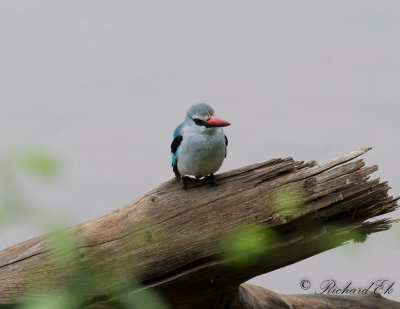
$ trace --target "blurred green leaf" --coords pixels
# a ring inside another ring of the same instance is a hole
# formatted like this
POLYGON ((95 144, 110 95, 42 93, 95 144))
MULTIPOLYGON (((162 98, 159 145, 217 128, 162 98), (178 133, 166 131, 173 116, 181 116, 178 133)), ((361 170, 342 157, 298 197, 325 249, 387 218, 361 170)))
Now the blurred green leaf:
POLYGON ((270 229, 260 225, 244 225, 226 239, 225 244, 225 249, 223 254, 223 258, 230 259, 235 266, 245 266, 256 261, 260 254, 265 253, 268 247, 276 241, 277 235, 270 229))
POLYGON ((19 306, 18 309, 78 309, 79 307, 74 297, 68 293, 60 293, 62 294, 48 295, 40 295, 42 296, 37 295, 27 302, 19 306))
POLYGON ((0 226, 4 225, 5 224, 11 220, 19 217, 23 214, 26 209, 26 207, 22 204, 15 201, 3 201, 0 205, 0 226))
POLYGON ((77 249, 79 245, 78 236, 73 232, 69 230, 59 230, 51 233, 51 237, 49 237, 47 245, 48 245, 48 249, 53 251, 56 262, 68 265, 77 261, 78 253, 77 249))
POLYGON ((167 309, 169 308, 163 300, 159 295, 149 290, 145 290, 147 291, 142 291, 138 292, 122 297, 120 301, 119 301, 123 308, 130 309, 167 309))
POLYGON ((29 152, 24 152, 16 155, 14 159, 17 165, 25 171, 37 176, 44 178, 50 178, 55 176, 58 170, 59 163, 52 157, 44 153, 31 151, 29 152))
POLYGON ((273 211, 281 215, 285 215, 290 216, 294 215, 298 211, 299 211, 302 205, 304 204, 302 195, 298 191, 294 189, 289 187, 280 188, 274 192, 271 196, 271 203, 273 211))

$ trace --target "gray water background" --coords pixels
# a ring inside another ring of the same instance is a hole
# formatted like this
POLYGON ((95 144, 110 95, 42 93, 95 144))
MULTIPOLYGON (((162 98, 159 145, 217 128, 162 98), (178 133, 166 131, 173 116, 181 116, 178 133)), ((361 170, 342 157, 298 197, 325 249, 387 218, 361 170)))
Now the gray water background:
MULTIPOLYGON (((292 156, 298 160, 316 160, 320 162, 365 146, 375 147, 365 157, 368 164, 379 164, 377 175, 390 182, 393 194, 400 194, 400 177, 398 171, 400 148, 398 144, 400 100, 400 1, 394 1, 148 1, 21 1, 0 2, 0 150, 2 155, 20 149, 35 149, 47 152, 61 160, 61 176, 54 182, 25 181, 28 192, 35 205, 62 219, 64 225, 73 225, 104 214, 129 202, 172 176, 169 150, 172 131, 182 121, 189 105, 205 101, 215 108, 216 115, 233 123, 225 131, 229 139, 228 156, 220 172, 273 158, 292 156)), ((373 279, 395 280, 394 292, 389 297, 400 301, 399 234, 398 230, 379 233, 362 245, 351 245, 323 253, 290 266, 256 278, 250 281, 282 293, 303 293, 299 286, 300 280, 307 278, 312 282, 311 293, 324 279, 336 279, 341 286, 351 281, 358 287, 368 286, 373 279)), ((0 247, 3 248, 43 233, 43 228, 17 220, 0 231, 0 247)))

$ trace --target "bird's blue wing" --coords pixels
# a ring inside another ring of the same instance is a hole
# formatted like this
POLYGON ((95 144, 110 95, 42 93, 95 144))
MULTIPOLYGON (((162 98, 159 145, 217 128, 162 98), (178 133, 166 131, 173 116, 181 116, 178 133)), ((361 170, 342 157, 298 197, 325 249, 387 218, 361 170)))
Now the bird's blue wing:
POLYGON ((180 177, 180 174, 178 170, 177 169, 177 157, 179 149, 180 144, 183 138, 181 134, 181 130, 184 124, 185 123, 181 123, 175 130, 173 136, 173 140, 171 144, 171 149, 172 157, 171 159, 174 172, 177 177, 180 177))
POLYGON ((184 124, 184 122, 183 122, 174 130, 173 137, 174 139, 180 135, 181 135, 181 129, 183 128, 184 124))

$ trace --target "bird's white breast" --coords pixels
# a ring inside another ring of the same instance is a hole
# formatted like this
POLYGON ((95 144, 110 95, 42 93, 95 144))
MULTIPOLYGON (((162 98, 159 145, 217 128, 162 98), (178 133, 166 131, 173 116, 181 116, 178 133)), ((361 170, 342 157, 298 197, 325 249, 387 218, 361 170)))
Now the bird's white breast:
POLYGON ((188 128, 184 132, 182 141, 180 145, 177 157, 178 160, 177 165, 179 171, 182 176, 188 175, 199 176, 206 176, 217 171, 221 166, 225 157, 226 147, 224 134, 222 129, 220 128, 205 129, 199 132, 199 130, 188 128))

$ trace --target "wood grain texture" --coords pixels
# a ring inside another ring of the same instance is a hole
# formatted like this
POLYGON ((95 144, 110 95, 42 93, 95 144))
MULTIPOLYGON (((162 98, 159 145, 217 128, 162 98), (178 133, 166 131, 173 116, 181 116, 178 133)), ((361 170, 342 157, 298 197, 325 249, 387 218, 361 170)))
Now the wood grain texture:
POLYGON ((24 300, 33 286, 45 286, 48 291, 62 289, 72 269, 82 271, 89 266, 97 275, 112 274, 124 274, 104 277, 104 290, 107 295, 98 295, 98 291, 88 287, 87 308, 112 308, 116 299, 139 292, 129 284, 134 281, 140 282, 142 290, 156 288, 173 308, 226 308, 237 295, 239 285, 254 276, 274 270, 340 245, 351 239, 363 242, 368 234, 388 229, 392 222, 386 219, 373 221, 366 220, 392 211, 397 208, 397 200, 388 195, 388 184, 377 179, 369 179, 369 175, 377 170, 377 166, 366 167, 363 160, 354 160, 370 149, 362 149, 319 165, 314 162, 298 162, 290 158, 269 160, 263 163, 255 164, 217 175, 220 185, 213 187, 203 181, 190 181, 187 190, 183 190, 174 178, 125 206, 103 216, 65 230, 65 234, 78 235, 79 241, 70 254, 73 258, 62 264, 55 262, 55 257, 60 254, 49 246, 54 235, 50 234, 35 238, 0 251, 0 304, 12 304, 24 300), (232 267, 232 258, 225 257, 225 240, 245 223, 261 225, 274 231, 279 237, 266 248, 260 248, 253 262, 242 267, 232 267), (288 211, 277 205, 276 195, 283 192, 296 192, 296 203, 301 202, 301 206, 288 211))
POLYGON ((300 309, 307 309, 311 308, 316 309, 395 309, 400 309, 400 303, 386 299, 379 295, 372 292, 365 295, 338 296, 330 295, 281 295, 267 289, 249 284, 241 284, 238 295, 231 306, 231 309, 263 309, 267 308, 274 309, 289 309, 293 308, 300 309))

